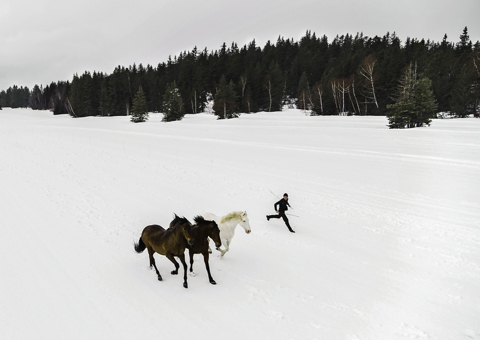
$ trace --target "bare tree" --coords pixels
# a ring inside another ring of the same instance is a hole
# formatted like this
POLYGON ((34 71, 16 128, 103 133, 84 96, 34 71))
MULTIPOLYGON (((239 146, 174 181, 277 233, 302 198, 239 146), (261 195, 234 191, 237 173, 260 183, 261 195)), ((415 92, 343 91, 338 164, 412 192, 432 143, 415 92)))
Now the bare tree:
POLYGON ((366 100, 366 105, 370 101, 376 105, 377 109, 379 108, 375 92, 374 79, 374 68, 376 63, 376 59, 371 55, 367 56, 364 61, 364 62, 359 71, 359 74, 365 78, 367 82, 365 86, 364 92, 366 100))
POLYGON ((243 100, 245 93, 245 89, 247 82, 247 77, 244 75, 243 74, 240 78, 242 86, 242 100, 243 100))
POLYGON ((338 88, 337 84, 338 82, 338 80, 336 79, 332 79, 330 82, 331 87, 335 105, 336 108, 338 113, 340 113, 339 98, 339 93, 337 92, 338 88))
MULTIPOLYGON (((361 110, 359 104, 356 94, 355 89, 355 75, 352 75, 351 78, 351 86, 353 95, 355 100, 356 106, 358 109, 358 113, 361 114, 361 110)), ((354 106, 355 109, 355 105, 352 101, 352 105, 354 106)), ((355 110, 356 112, 356 109, 355 110)))
POLYGON ((399 85, 397 87, 396 97, 394 98, 395 102, 404 101, 409 101, 414 95, 415 88, 418 83, 417 74, 417 63, 414 67, 411 62, 405 70, 402 76, 399 81, 399 85))
POLYGON ((66 101, 66 106, 67 110, 71 116, 77 117, 69 100, 67 96, 66 101))
POLYGON ((192 96, 191 94, 191 99, 192 113, 196 114, 197 112, 197 94, 196 89, 193 89, 192 96))
POLYGON ((473 63, 476 70, 479 76, 480 76, 480 53, 476 53, 473 57, 473 63))
POLYGON ((348 80, 346 85, 345 78, 339 82, 339 90, 342 95, 342 114, 344 115, 346 111, 345 108, 345 94, 348 93, 349 93, 349 87, 348 80))
POLYGON ((320 111, 322 115, 324 114, 323 105, 323 89, 322 85, 317 82, 312 89, 312 92, 318 95, 320 107, 320 111))
POLYGON ((268 112, 271 112, 272 102, 272 85, 270 77, 267 77, 267 79, 264 86, 267 90, 269 94, 269 108, 268 112))

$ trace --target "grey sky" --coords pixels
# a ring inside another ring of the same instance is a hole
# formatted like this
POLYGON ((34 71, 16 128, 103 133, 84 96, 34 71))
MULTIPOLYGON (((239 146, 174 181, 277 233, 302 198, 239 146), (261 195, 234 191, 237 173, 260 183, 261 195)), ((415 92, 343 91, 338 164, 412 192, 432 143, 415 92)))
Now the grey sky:
POLYGON ((241 47, 254 39, 261 48, 270 39, 274 44, 279 36, 299 40, 308 29, 320 36, 326 34, 330 41, 338 34, 363 32, 367 36, 383 35, 387 32, 395 32, 403 42, 408 37, 441 41, 446 32, 449 41, 457 42, 464 27, 468 27, 471 40, 475 42, 480 39, 480 0, 366 0, 362 1, 346 0, 315 1, 307 0, 288 1, 246 0, 133 0, 0 0, 0 90, 5 90, 14 84, 31 88, 36 84, 46 85, 53 81, 72 79, 74 73, 82 73, 87 70, 111 73, 117 65, 128 66, 134 63, 155 66, 182 51, 197 48, 202 50, 206 47, 209 51, 219 49, 223 41, 230 45, 234 41, 241 47))

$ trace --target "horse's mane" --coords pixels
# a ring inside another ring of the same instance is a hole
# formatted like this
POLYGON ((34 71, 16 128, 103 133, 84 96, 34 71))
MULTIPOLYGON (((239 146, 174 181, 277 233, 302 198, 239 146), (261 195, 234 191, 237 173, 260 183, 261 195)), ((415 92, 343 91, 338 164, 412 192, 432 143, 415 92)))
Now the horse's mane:
POLYGON ((237 219, 241 220, 242 218, 242 214, 244 213, 237 211, 233 212, 232 212, 222 217, 221 222, 221 223, 225 223, 232 220, 237 219))
POLYGON ((175 214, 175 218, 174 219, 171 223, 171 227, 172 229, 176 228, 179 224, 183 222, 187 223, 191 225, 191 223, 184 217, 180 217, 175 214))
POLYGON ((206 221, 203 217, 204 216, 197 215, 199 216, 195 216, 194 219, 194 220, 197 225, 206 221))

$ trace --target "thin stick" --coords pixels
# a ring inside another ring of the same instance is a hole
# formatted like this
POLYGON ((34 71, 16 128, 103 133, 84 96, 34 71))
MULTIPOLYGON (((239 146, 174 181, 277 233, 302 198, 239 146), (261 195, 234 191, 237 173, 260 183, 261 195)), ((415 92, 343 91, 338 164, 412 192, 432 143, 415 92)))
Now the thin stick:
POLYGON ((279 196, 278 196, 269 189, 268 189, 275 197, 280 198, 279 196))
POLYGON ((287 213, 289 214, 285 213, 287 216, 291 216, 300 218, 301 217, 293 214, 287 213))

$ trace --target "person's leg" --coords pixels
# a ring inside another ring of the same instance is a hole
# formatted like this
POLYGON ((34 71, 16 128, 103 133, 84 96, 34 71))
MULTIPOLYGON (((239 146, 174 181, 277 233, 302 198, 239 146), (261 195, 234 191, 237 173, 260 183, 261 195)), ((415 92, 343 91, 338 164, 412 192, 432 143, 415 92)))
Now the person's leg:
POLYGON ((284 214, 286 213, 282 213, 281 216, 283 219, 290 232, 294 232, 289 223, 289 221, 286 215, 284 214))
POLYGON ((268 220, 272 218, 278 219, 282 216, 278 215, 268 215, 266 216, 267 220, 268 220))

